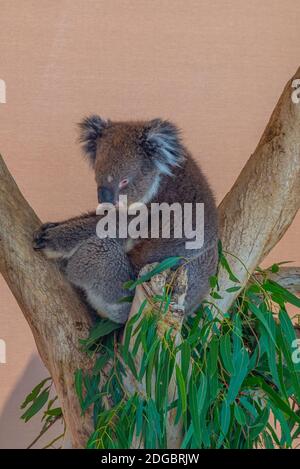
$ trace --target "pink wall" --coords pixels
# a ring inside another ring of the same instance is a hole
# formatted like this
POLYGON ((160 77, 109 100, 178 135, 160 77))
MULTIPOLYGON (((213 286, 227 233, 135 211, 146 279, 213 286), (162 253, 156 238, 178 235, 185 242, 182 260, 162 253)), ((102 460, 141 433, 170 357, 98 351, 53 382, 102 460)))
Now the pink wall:
MULTIPOLYGON (((95 207, 96 199, 93 177, 80 155, 75 125, 84 115, 95 112, 112 119, 150 118, 160 116, 174 120, 183 130, 185 141, 208 175, 219 201, 229 189, 256 145, 271 112, 286 82, 299 66, 300 4, 297 0, 150 0, 25 0, 2 0, 0 4, 0 79, 5 80, 7 88, 7 104, 0 104, 0 150, 23 193, 43 220, 57 220, 95 207)), ((0 337, 7 343, 7 365, 0 364, 0 447, 23 447, 30 442, 39 425, 38 421, 29 427, 18 421, 20 400, 46 372, 39 361, 30 331, 5 283, 0 279, 0 337)), ((300 216, 268 258, 268 263, 278 260, 294 260, 299 263, 300 216)))

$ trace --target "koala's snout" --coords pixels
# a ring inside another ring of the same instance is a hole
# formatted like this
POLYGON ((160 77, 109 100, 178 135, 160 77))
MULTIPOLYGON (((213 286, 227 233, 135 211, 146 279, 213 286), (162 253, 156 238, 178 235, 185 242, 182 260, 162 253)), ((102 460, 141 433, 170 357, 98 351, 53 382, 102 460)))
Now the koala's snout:
POLYGON ((111 188, 103 186, 98 189, 98 202, 101 203, 109 203, 114 204, 115 202, 115 196, 114 192, 111 188))

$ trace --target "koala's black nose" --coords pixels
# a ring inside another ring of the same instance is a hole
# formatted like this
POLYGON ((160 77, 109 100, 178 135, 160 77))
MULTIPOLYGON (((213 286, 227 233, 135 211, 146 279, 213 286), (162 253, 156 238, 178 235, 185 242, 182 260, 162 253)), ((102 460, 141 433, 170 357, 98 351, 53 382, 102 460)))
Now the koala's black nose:
POLYGON ((98 189, 98 202, 101 203, 114 203, 114 195, 113 190, 107 187, 103 186, 99 188, 98 189))

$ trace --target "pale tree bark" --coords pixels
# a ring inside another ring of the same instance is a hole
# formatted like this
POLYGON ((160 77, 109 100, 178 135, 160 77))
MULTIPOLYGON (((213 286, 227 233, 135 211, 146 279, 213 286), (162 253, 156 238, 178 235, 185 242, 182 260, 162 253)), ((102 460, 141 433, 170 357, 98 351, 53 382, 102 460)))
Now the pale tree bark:
MULTIPOLYGON (((32 331, 41 357, 53 378, 73 447, 83 447, 92 430, 91 414, 82 415, 74 387, 74 373, 79 367, 89 371, 93 362, 80 350, 79 339, 87 336, 91 323, 88 312, 71 287, 62 277, 57 268, 32 250, 32 233, 41 223, 20 192, 1 158, 0 160, 0 270, 17 301, 32 331)), ((236 256, 230 258, 232 268, 241 283, 241 288, 246 285, 250 275, 271 249, 281 238, 291 223, 300 205, 300 105, 294 104, 291 99, 293 79, 300 78, 300 68, 286 86, 263 135, 255 151, 246 164, 236 182, 219 207, 220 223, 220 234, 224 250, 236 256)), ((172 308, 173 314, 161 322, 162 332, 171 320, 176 334, 180 329, 183 317, 182 301, 186 287, 178 282, 178 294, 172 308)), ((221 315, 227 311, 236 297, 224 290, 232 285, 225 273, 221 272, 220 285, 222 300, 217 301, 215 313, 221 315)), ((131 314, 135 313, 143 299, 149 297, 158 285, 163 286, 165 279, 161 277, 137 288, 131 314)), ((282 269, 276 278, 284 285, 299 293, 299 269, 289 270, 282 269)), ((178 447, 180 443, 180 424, 176 431, 172 426, 172 415, 170 415, 170 435, 169 448, 178 447)), ((134 390, 136 383, 128 382, 128 389, 134 390)))
POLYGON ((87 337, 91 323, 87 310, 71 287, 64 279, 56 267, 50 262, 46 262, 41 255, 35 253, 32 247, 32 235, 41 223, 22 195, 0 156, 0 270, 17 301, 32 331, 40 356, 52 376, 62 409, 67 428, 74 447, 83 447, 93 428, 90 413, 81 416, 80 405, 74 389, 74 373, 78 368, 89 369, 91 364, 87 356, 80 351, 79 338, 87 337))
MULTIPOLYGON (((300 77, 300 68, 287 84, 273 112, 269 122, 253 154, 247 162, 229 193, 225 197, 219 207, 220 227, 223 249, 236 257, 230 257, 231 266, 237 277, 241 282, 241 287, 245 286, 252 272, 282 237, 292 222, 300 206, 300 104, 295 104, 291 97, 294 90, 292 86, 293 81, 300 77)), ((227 311, 234 299, 233 295, 226 294, 225 290, 232 285, 225 272, 221 272, 220 283, 223 299, 218 301, 217 305, 221 311, 227 311)))

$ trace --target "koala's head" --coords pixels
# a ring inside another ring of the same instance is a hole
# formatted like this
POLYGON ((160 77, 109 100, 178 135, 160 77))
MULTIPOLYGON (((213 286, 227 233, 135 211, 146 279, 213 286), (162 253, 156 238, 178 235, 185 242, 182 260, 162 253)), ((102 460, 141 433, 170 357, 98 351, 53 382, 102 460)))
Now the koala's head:
POLYGON ((151 202, 159 190, 162 177, 171 177, 175 168, 183 164, 185 157, 185 152, 180 140, 178 129, 172 123, 159 119, 143 122, 115 122, 107 121, 95 115, 85 119, 80 125, 81 132, 80 137, 84 151, 91 165, 94 169, 97 186, 99 203, 107 202, 117 204, 120 195, 127 195, 128 205, 141 202, 146 203, 151 202))

